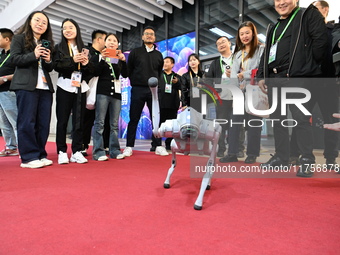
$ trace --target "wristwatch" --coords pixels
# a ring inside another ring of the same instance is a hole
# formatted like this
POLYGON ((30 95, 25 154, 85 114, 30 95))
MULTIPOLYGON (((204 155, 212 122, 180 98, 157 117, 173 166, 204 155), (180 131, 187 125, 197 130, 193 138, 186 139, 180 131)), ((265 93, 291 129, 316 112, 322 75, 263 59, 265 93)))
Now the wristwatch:
POLYGON ((3 82, 4 82, 4 83, 8 81, 8 80, 6 76, 2 76, 4 77, 1 77, 3 82))

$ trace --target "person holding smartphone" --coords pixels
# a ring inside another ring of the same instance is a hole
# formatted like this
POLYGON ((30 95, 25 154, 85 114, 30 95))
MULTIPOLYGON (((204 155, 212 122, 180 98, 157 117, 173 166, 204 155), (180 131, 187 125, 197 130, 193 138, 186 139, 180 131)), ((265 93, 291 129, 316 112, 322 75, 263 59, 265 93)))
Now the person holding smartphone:
POLYGON ((62 38, 60 43, 56 45, 55 53, 53 57, 54 61, 54 69, 60 74, 57 83, 56 108, 57 121, 56 141, 59 164, 68 164, 69 161, 77 163, 85 163, 89 161, 81 153, 83 141, 83 122, 86 103, 86 92, 89 88, 88 83, 93 76, 93 71, 90 67, 89 63, 89 59, 87 55, 88 51, 82 51, 84 44, 81 35, 79 25, 72 19, 67 18, 62 21, 62 38), (66 133, 69 117, 72 110, 72 154, 69 160, 67 153, 66 133))
POLYGON ((38 168, 51 165, 53 162, 47 158, 47 154, 45 147, 49 134, 51 115, 52 99, 52 95, 54 91, 52 82, 49 74, 53 69, 53 62, 51 56, 51 52, 53 52, 53 45, 51 25, 46 14, 41 11, 35 11, 30 14, 18 33, 13 38, 11 46, 12 63, 17 66, 11 84, 10 89, 15 91, 17 98, 18 115, 17 120, 18 147, 22 163, 20 166, 24 168, 38 168), (50 49, 43 47, 41 42, 44 39, 50 41, 50 49))
POLYGON ((128 75, 126 60, 124 55, 119 49, 118 51, 119 40, 115 34, 110 33, 106 35, 105 44, 105 48, 102 50, 101 55, 96 55, 92 63, 98 63, 96 66, 94 75, 99 77, 98 79, 96 100, 94 128, 93 141, 93 151, 92 155, 94 160, 100 161, 104 161, 108 160, 104 146, 103 134, 106 115, 109 111, 110 128, 109 149, 109 157, 115 159, 123 159, 125 156, 121 152, 118 137, 119 119, 121 107, 121 86, 119 76, 127 77, 128 75), (117 56, 111 56, 117 59, 117 63, 111 63, 110 53, 110 51, 114 50, 117 56))

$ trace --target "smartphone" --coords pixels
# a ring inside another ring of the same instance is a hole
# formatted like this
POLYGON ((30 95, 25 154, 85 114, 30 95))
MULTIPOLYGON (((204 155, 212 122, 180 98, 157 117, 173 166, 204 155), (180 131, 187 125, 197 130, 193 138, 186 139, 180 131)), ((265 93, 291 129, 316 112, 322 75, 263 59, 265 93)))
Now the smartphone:
POLYGON ((82 54, 86 56, 87 58, 89 54, 89 49, 83 48, 82 50, 82 54))
POLYGON ((43 39, 42 39, 41 43, 42 47, 47 48, 45 49, 50 49, 51 45, 51 42, 49 40, 43 39))
POLYGON ((114 49, 112 49, 106 48, 106 53, 107 51, 108 55, 107 57, 112 58, 118 58, 117 53, 118 52, 114 49))

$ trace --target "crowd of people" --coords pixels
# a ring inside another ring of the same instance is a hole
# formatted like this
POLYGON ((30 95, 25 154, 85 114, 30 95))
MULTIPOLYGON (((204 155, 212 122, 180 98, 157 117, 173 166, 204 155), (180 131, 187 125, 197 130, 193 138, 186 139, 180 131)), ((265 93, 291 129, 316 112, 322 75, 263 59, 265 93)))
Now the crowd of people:
MULTIPOLYGON (((192 53, 187 60, 188 71, 181 76, 173 71, 175 59, 169 56, 164 57, 156 48, 156 30, 151 27, 145 27, 142 34, 142 45, 132 50, 127 58, 118 48, 120 39, 114 34, 95 29, 92 34, 92 46, 88 48, 84 45, 78 23, 72 19, 64 19, 61 26, 61 41, 54 45, 49 17, 42 11, 32 12, 16 35, 9 29, 0 29, 0 46, 3 50, 0 59, 0 126, 6 145, 0 156, 15 156, 20 154, 22 168, 38 168, 54 164, 48 157, 45 147, 49 134, 54 88, 49 73, 53 70, 59 73, 56 85, 56 114, 57 118, 56 141, 56 152, 58 156, 58 164, 86 163, 92 130, 93 142, 92 159, 98 161, 113 159, 122 159, 133 155, 138 123, 145 103, 152 116, 152 95, 147 83, 150 77, 157 77, 159 82, 160 116, 161 123, 168 119, 175 119, 179 110, 190 106, 201 112, 201 97, 205 92, 209 95, 207 103, 215 103, 216 118, 229 120, 235 123, 248 123, 249 119, 261 121, 262 117, 246 112, 242 115, 233 113, 233 104, 242 102, 233 102, 233 95, 224 85, 236 85, 244 94, 247 86, 256 78, 259 88, 268 95, 269 105, 273 103, 273 91, 279 90, 277 109, 270 115, 271 119, 283 120, 287 118, 286 109, 281 109, 281 88, 296 87, 309 90, 312 98, 303 105, 310 113, 317 102, 321 110, 326 127, 324 156, 328 167, 335 166, 338 153, 337 115, 339 90, 336 83, 336 73, 332 60, 332 54, 339 50, 339 44, 334 44, 332 34, 335 25, 326 21, 329 7, 326 1, 316 1, 307 8, 299 8, 297 0, 274 0, 274 6, 279 16, 277 23, 268 27, 265 45, 259 42, 255 25, 249 21, 242 23, 237 30, 235 48, 232 53, 230 39, 224 35, 216 39, 216 46, 220 56, 211 62, 209 70, 203 70, 198 53, 192 53), (120 76, 129 78, 131 85, 131 100, 125 149, 121 150, 118 137, 121 102, 121 91, 120 76), (72 111, 72 155, 67 155, 67 124, 72 111), (93 108, 87 107, 86 100, 92 89, 95 94, 93 108)), ((290 137, 289 129, 279 121, 273 123, 275 153, 268 162, 260 164, 260 168, 285 167, 292 163, 300 165, 297 176, 308 177, 313 175, 310 165, 315 163, 313 152, 313 131, 309 115, 303 114, 298 105, 290 104, 289 109, 296 124, 290 137)), ((217 155, 222 163, 236 162, 243 154, 246 133, 247 143, 245 164, 254 164, 260 153, 262 126, 222 124, 222 131, 218 144, 217 155)), ((171 138, 165 139, 165 146, 162 146, 162 139, 152 136, 150 151, 154 151, 156 155, 167 156, 171 147, 171 138)), ((291 93, 289 99, 300 99, 299 93, 291 93)))

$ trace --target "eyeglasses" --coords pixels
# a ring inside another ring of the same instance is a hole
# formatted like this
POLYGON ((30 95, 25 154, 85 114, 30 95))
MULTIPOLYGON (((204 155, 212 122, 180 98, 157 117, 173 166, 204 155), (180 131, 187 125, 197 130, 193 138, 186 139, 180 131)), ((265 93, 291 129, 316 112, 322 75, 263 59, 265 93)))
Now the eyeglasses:
POLYGON ((149 36, 155 36, 155 33, 149 33, 145 32, 144 35, 149 36))
POLYGON ((40 24, 44 26, 47 26, 49 24, 47 22, 39 19, 40 18, 36 18, 32 20, 34 21, 34 22, 38 24, 40 24))
POLYGON ((221 42, 216 43, 217 46, 219 46, 223 44, 228 42, 228 40, 224 39, 226 40, 219 41, 221 42))

